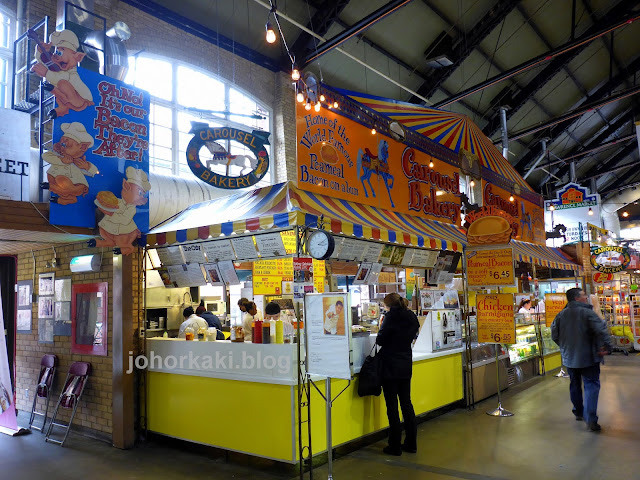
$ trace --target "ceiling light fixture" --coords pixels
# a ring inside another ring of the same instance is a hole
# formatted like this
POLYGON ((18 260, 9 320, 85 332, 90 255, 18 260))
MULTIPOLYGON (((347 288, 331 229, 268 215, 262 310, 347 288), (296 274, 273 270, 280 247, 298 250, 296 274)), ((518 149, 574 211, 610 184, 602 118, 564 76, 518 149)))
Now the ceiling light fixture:
MULTIPOLYGON (((271 44, 275 43, 276 39, 276 36, 275 31, 271 25, 269 21, 268 20, 265 26, 266 32, 266 39, 267 43, 271 44)), ((270 12, 269 17, 271 13, 272 12, 270 12)))
POLYGON ((300 78, 300 73, 298 69, 297 69, 295 65, 293 65, 291 77, 293 81, 298 81, 300 78))
POLYGON ((514 202, 515 198, 513 194, 511 194, 509 198, 510 203, 511 202, 514 202))
POLYGON ((320 102, 316 102, 314 106, 314 110, 317 112, 320 112, 321 107, 321 103, 320 102))
POLYGON ((622 214, 622 216, 626 218, 627 217, 629 216, 629 213, 626 211, 625 210, 622 214))
POLYGON ((594 213, 591 207, 589 207, 588 211, 588 215, 593 216, 594 214, 594 213))
POLYGON ((371 134, 374 135, 377 133, 375 127, 375 125, 371 130, 371 134))
POLYGON ((323 95, 325 94, 321 94, 319 98, 321 102, 324 102, 326 99, 327 98, 323 95))
POLYGON ((552 203, 549 207, 549 208, 550 211, 554 211, 555 209, 555 207, 552 203))
POLYGON ((310 109, 311 111, 311 103, 310 99, 307 99, 307 101, 305 105, 305 110, 309 111, 310 109))
POLYGON ((296 96, 296 98, 299 103, 303 103, 304 101, 304 96, 302 92, 298 92, 296 96))
POLYGON ((469 184, 471 188, 475 187, 475 181, 473 180, 471 180, 469 184))
POLYGON ((332 107, 337 109, 339 105, 337 101, 334 101, 333 105, 334 106, 332 107))
POLYGON ((434 167, 434 163, 435 162, 431 161, 429 163, 429 168, 433 168, 434 167))

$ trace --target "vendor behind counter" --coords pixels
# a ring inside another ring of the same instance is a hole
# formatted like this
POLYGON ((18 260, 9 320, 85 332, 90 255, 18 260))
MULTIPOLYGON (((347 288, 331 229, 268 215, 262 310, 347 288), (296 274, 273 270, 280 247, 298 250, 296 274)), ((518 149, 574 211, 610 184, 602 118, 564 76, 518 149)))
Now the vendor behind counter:
POLYGON ((209 327, 214 327, 217 329, 216 338, 218 340, 224 340, 225 337, 222 331, 222 325, 220 319, 215 315, 211 312, 207 311, 203 305, 199 305, 196 310, 196 315, 204 319, 207 323, 209 327))

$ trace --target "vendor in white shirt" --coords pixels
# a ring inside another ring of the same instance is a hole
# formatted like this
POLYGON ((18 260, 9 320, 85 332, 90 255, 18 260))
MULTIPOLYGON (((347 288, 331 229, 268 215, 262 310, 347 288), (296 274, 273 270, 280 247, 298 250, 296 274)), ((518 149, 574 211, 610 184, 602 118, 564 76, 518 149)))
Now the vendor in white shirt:
POLYGON ((187 327, 191 327, 195 336, 197 335, 198 331, 201 327, 208 329, 208 323, 202 318, 196 315, 192 306, 183 309, 183 316, 185 320, 180 326, 179 331, 178 338, 185 338, 185 331, 187 327))
POLYGON ((324 326, 324 330, 325 334, 330 334, 334 335, 337 334, 337 329, 339 321, 343 320, 342 313, 343 315, 344 306, 342 301, 337 301, 335 304, 330 306, 325 313, 324 326))
POLYGON ((531 318, 531 314, 534 313, 531 307, 532 307, 532 303, 530 299, 526 298, 520 302, 518 312, 520 314, 525 314, 525 319, 529 319, 531 318))
POLYGON ((244 336, 245 342, 252 342, 252 323, 258 320, 262 321, 263 317, 261 313, 257 309, 257 305, 253 302, 248 302, 244 304, 246 312, 243 318, 244 336))

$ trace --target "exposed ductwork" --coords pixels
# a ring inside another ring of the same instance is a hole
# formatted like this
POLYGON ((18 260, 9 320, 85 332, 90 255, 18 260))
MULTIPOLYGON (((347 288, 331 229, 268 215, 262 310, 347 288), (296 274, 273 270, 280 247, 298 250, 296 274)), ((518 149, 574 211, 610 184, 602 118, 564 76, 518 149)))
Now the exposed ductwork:
POLYGON ((604 228, 614 233, 619 237, 620 235, 620 223, 617 211, 629 204, 640 199, 640 188, 632 187, 621 191, 613 195, 603 202, 601 206, 601 215, 604 228))

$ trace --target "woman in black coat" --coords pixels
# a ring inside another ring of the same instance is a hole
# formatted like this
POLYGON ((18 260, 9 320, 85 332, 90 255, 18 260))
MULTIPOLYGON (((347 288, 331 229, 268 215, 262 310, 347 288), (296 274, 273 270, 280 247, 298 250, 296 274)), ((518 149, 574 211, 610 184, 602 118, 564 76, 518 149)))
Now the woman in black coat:
POLYGON ((384 303, 390 309, 385 315, 376 343, 382 347, 379 351, 382 377, 382 384, 389 424, 389 437, 388 446, 383 449, 384 453, 399 456, 404 451, 413 453, 417 452, 417 426, 413 407, 410 396, 410 389, 412 373, 412 343, 419 329, 419 323, 415 314, 407 308, 404 299, 396 293, 391 293, 384 298, 384 303), (405 443, 401 444, 401 436, 402 430, 398 408, 398 398, 400 403, 405 425, 405 443))

